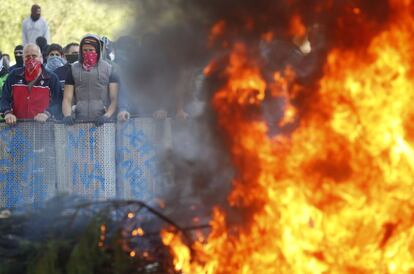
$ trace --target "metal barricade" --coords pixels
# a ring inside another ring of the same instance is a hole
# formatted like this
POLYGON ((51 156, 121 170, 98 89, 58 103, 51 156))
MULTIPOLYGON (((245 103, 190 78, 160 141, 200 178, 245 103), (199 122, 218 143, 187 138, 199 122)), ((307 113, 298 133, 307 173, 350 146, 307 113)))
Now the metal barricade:
POLYGON ((80 195, 95 200, 101 200, 116 197, 116 175, 115 152, 115 123, 107 123, 100 127, 96 127, 93 123, 80 123, 72 126, 66 126, 62 124, 55 124, 54 132, 55 138, 57 169, 57 192, 80 195))
POLYGON ((47 123, 43 124, 30 121, 21 121, 16 125, 11 127, 3 123, 0 124, 0 206, 10 208, 26 205, 38 206, 42 204, 49 198, 53 197, 56 193, 56 172, 53 127, 54 123, 47 123))
POLYGON ((133 118, 126 122, 117 124, 117 188, 118 198, 125 199, 137 199, 147 202, 151 202, 167 193, 173 182, 173 169, 172 164, 167 158, 172 146, 172 138, 171 119, 157 120, 150 118, 133 118))
POLYGON ((103 200, 112 198, 141 200, 147 202, 151 202, 167 193, 173 185, 174 171, 172 163, 167 157, 172 147, 172 136, 171 119, 157 120, 150 118, 133 118, 124 123, 107 123, 100 127, 96 127, 93 123, 82 122, 69 127, 60 123, 48 122, 44 124, 32 121, 20 121, 13 127, 0 122, 0 207, 13 208, 25 205, 36 207, 43 204, 48 199, 56 195, 63 193, 79 195, 92 200, 103 200))

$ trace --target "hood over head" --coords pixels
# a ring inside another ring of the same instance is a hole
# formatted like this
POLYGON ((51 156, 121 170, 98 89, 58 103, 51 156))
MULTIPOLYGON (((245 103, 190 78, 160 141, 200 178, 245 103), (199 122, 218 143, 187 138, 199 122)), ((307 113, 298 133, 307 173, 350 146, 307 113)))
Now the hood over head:
POLYGON ((94 46, 98 55, 98 63, 101 57, 101 51, 102 53, 100 38, 98 35, 88 34, 81 39, 80 46, 79 62, 82 63, 83 63, 83 58, 82 49, 83 45, 88 44, 94 46))

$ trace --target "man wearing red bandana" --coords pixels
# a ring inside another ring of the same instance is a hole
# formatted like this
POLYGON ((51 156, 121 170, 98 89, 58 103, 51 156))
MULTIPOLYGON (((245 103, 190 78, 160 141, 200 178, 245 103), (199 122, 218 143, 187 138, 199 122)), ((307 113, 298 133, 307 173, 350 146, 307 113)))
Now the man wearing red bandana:
POLYGON ((5 116, 6 123, 11 125, 16 123, 17 119, 33 119, 39 122, 45 122, 57 111, 58 101, 58 96, 60 85, 58 78, 54 73, 45 69, 42 63, 43 61, 40 49, 36 44, 27 44, 24 48, 23 53, 24 63, 24 67, 13 70, 9 75, 3 87, 3 92, 0 103, 0 110, 5 116))
POLYGON ((113 66, 101 58, 101 45, 99 37, 92 35, 87 35, 81 40, 80 47, 80 56, 79 61, 72 64, 66 77, 64 91, 64 96, 62 104, 62 110, 64 117, 63 122, 68 125, 72 124, 76 121, 92 121, 99 126, 110 120, 117 108, 117 97, 119 80, 117 75, 113 66), (76 105, 72 108, 72 102, 76 105))

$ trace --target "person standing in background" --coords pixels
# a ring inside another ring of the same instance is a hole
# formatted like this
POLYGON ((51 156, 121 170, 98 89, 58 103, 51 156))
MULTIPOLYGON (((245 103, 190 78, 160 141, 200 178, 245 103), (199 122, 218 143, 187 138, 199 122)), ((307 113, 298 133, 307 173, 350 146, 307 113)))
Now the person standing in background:
POLYGON ((61 85, 61 89, 58 96, 58 107, 55 116, 56 119, 60 120, 63 118, 62 109, 62 104, 63 96, 65 81, 67 74, 70 69, 71 65, 79 59, 79 44, 77 43, 69 43, 69 44, 65 46, 63 50, 64 56, 67 61, 68 62, 64 65, 54 70, 55 73, 58 77, 61 85))
POLYGON ((43 59, 44 64, 48 63, 47 62, 47 51, 49 46, 47 42, 46 38, 42 37, 44 36, 40 36, 36 38, 35 42, 39 47, 41 51, 43 59))
POLYGON ((3 85, 6 80, 8 73, 8 69, 4 64, 4 58, 0 50, 0 95, 1 93, 2 87, 3 85))
POLYGON ((63 48, 64 58, 68 61, 63 66, 59 67, 53 71, 58 75, 56 76, 58 76, 62 86, 62 95, 63 93, 63 89, 65 82, 66 77, 71 65, 79 59, 79 44, 77 43, 68 43, 70 44, 66 45, 64 49, 63 48))
POLYGON ((17 68, 23 67, 23 46, 21 45, 17 45, 14 50, 14 54, 16 63, 12 66, 9 69, 10 73, 13 70, 17 68))
POLYGON ((45 67, 49 70, 54 71, 58 68, 64 66, 66 63, 66 59, 64 59, 64 57, 63 48, 58 44, 50 44, 47 50, 47 61, 45 67))
POLYGON ((9 70, 10 66, 10 58, 9 54, 5 53, 2 54, 3 60, 3 66, 7 69, 9 70))
POLYGON ((63 50, 67 62, 71 64, 79 60, 79 44, 75 42, 73 42, 66 45, 63 50))
POLYGON ((49 44, 50 40, 50 33, 49 28, 47 23, 41 16, 41 7, 35 3, 31 8, 31 15, 24 20, 22 26, 22 35, 23 47, 29 43, 36 43, 36 38, 40 37, 44 37, 49 44))

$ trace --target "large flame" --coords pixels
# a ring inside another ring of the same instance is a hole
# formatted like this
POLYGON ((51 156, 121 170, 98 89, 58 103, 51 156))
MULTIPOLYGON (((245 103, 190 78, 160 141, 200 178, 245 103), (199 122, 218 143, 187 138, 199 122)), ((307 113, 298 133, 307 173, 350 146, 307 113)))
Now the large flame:
MULTIPOLYGON (((286 273, 290 274, 321 273, 414 273, 414 63, 414 20, 409 12, 401 12, 391 25, 375 37, 366 51, 334 50, 329 53, 317 95, 310 110, 300 119, 300 124, 289 136, 279 135, 269 136, 266 122, 250 118, 246 113, 248 106, 262 105, 267 84, 260 73, 259 65, 248 58, 244 44, 235 44, 226 72, 228 83, 214 95, 213 102, 220 124, 229 136, 232 159, 239 172, 228 200, 233 207, 250 208, 253 213, 248 225, 228 227, 225 212, 215 209, 212 220, 212 231, 206 243, 196 242, 193 247, 196 257, 190 258, 190 253, 179 240, 163 241, 173 249, 179 263, 175 268, 186 273, 205 274, 232 273, 259 274, 286 273)), ((289 104, 285 114, 288 121, 295 112, 289 104)))

